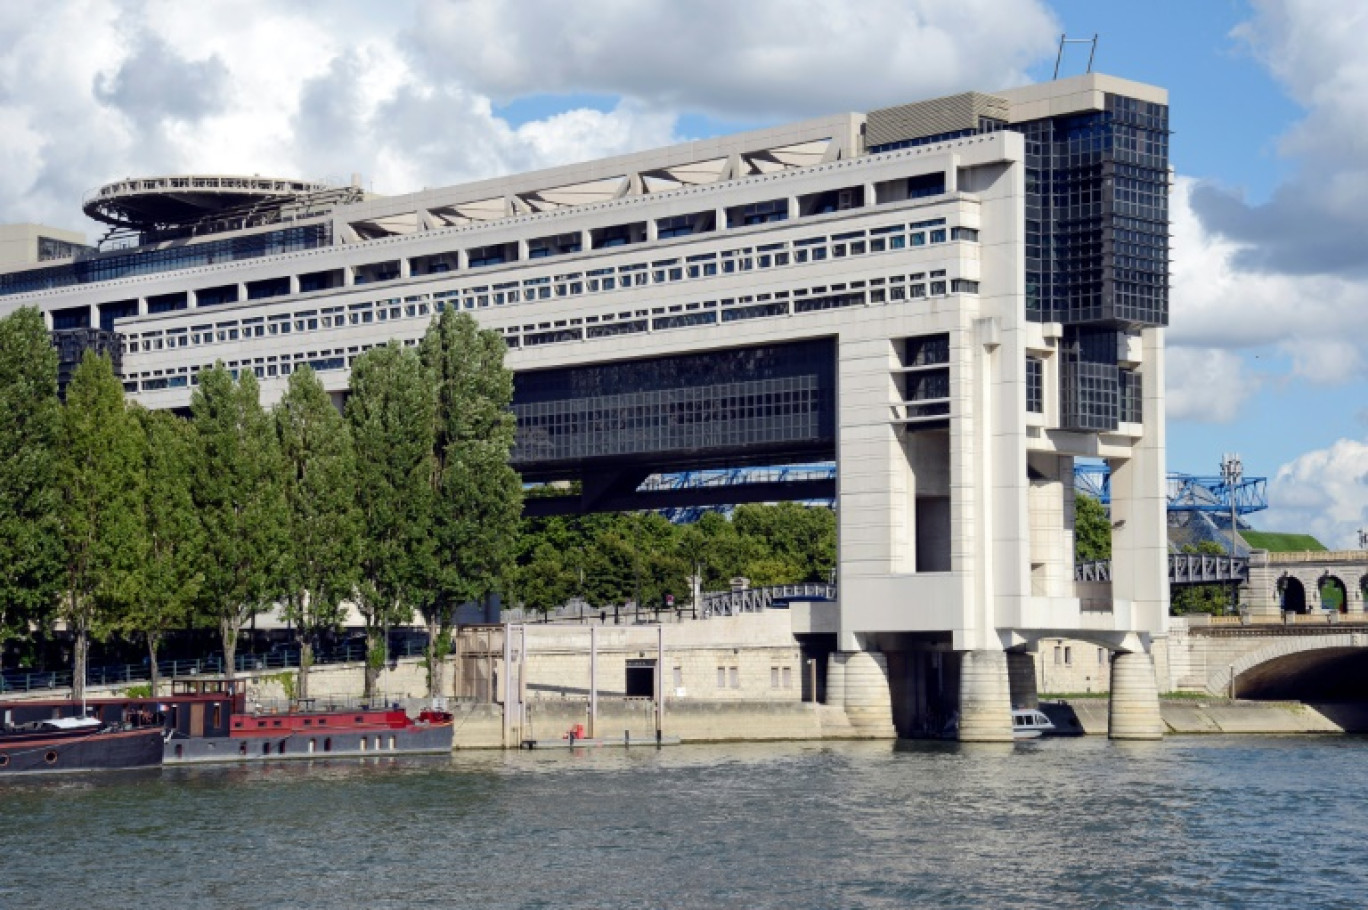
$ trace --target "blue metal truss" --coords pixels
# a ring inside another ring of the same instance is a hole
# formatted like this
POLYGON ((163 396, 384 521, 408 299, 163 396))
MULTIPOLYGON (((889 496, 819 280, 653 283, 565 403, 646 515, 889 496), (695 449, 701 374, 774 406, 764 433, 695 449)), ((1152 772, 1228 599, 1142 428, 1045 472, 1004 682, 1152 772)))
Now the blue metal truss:
MULTIPOLYGON (((764 483, 778 483, 818 480, 835 480, 836 465, 828 462, 777 466, 710 469, 650 475, 639 487, 640 491, 693 489, 764 483)), ((695 522, 706 512, 713 511, 730 515, 733 506, 689 506, 661 510, 661 514, 672 522, 682 524, 695 522)), ((834 504, 829 499, 808 503, 830 507, 834 504)))
MULTIPOLYGON (((836 464, 825 462, 793 465, 702 470, 650 475, 641 485, 640 490, 675 490, 763 483, 835 479, 836 464)), ((1224 514, 1230 513, 1232 490, 1222 478, 1170 472, 1167 479, 1168 510, 1174 512, 1202 512, 1224 514)), ((1076 463, 1074 471, 1075 489, 1107 505, 1111 502, 1109 466, 1097 463, 1076 463)), ((1249 477, 1235 485, 1233 492, 1237 514, 1244 515, 1267 509, 1267 477, 1249 477)), ((674 522, 687 523, 695 521, 709 510, 730 514, 731 506, 673 507, 661 513, 674 522)), ((814 504, 832 506, 831 501, 822 501, 814 504)))
MULTIPOLYGON (((1201 476, 1170 472, 1167 479, 1168 510, 1172 512, 1201 512, 1229 514, 1233 495, 1236 514, 1245 515, 1268 508, 1266 477, 1250 477, 1242 479, 1233 489, 1223 478, 1216 476, 1201 476)), ((1110 505, 1110 471, 1107 465, 1094 463, 1077 463, 1074 471, 1075 487, 1077 491, 1093 497, 1105 505, 1110 505)))

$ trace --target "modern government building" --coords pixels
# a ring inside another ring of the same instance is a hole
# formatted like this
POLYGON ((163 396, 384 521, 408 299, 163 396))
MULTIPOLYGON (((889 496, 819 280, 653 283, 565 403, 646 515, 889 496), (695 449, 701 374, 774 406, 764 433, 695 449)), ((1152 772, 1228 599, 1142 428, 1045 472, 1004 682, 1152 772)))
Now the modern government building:
POLYGON ((1168 320, 1168 118, 1164 89, 1094 74, 985 94, 972 92, 395 197, 293 180, 205 176, 127 179, 101 187, 84 202, 86 213, 115 227, 99 251, 74 234, 28 225, 0 229, 0 313, 35 305, 46 314, 67 370, 87 347, 111 352, 129 398, 151 408, 187 408, 200 370, 222 360, 232 371, 254 371, 268 400, 279 398, 292 371, 309 364, 341 401, 354 357, 391 339, 415 345, 439 307, 459 307, 505 338, 516 379, 516 466, 528 481, 580 480, 575 496, 535 504, 564 512, 658 507, 664 501, 641 482, 659 472, 834 461, 835 483, 744 483, 727 495, 754 501, 834 497, 838 503, 838 603, 809 611, 801 637, 827 642, 827 696, 872 734, 913 731, 954 711, 961 739, 1009 739, 1011 701, 1034 684, 1033 651, 1043 638, 1093 641, 1110 656, 1112 736, 1151 739, 1161 732, 1151 643, 1167 626, 1163 328, 1168 320), (1111 466, 1113 561, 1109 586, 1076 581, 1073 560, 1073 461, 1104 458, 1111 466))

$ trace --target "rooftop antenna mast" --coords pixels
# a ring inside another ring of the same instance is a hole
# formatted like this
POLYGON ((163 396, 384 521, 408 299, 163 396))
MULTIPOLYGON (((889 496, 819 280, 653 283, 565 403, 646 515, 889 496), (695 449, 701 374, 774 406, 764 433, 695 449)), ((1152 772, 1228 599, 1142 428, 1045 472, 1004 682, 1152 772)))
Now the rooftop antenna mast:
POLYGON ((1071 39, 1065 34, 1061 34, 1053 78, 1057 80, 1059 76, 1059 71, 1066 44, 1091 44, 1086 72, 1091 73, 1095 55, 1098 37, 1096 32, 1091 38, 1071 39))

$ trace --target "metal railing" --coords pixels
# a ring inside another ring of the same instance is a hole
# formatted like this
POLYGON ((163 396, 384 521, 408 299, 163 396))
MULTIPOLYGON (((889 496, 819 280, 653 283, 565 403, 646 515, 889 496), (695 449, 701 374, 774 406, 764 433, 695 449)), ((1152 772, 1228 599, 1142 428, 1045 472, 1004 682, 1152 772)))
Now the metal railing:
MULTIPOLYGON (((72 688, 73 674, 71 670, 33 670, 19 669, 0 672, 0 692, 29 692, 72 688)), ((87 686, 109 686, 147 682, 151 679, 150 666, 146 663, 88 667, 86 675, 87 686)), ((299 668, 300 656, 298 650, 291 648, 274 652, 237 654, 234 663, 237 672, 280 671, 299 668)), ((163 679, 219 674, 223 671, 223 660, 220 654, 212 654, 203 658, 158 661, 158 675, 163 679)), ((365 646, 361 643, 350 644, 315 655, 313 666, 363 661, 365 657, 365 646)), ((425 645, 417 640, 407 640, 390 650, 391 660, 422 655, 425 645)))
POLYGON ((701 613, 703 617, 736 615, 740 613, 761 611, 772 608, 776 601, 801 600, 836 600, 836 585, 822 583, 808 583, 804 584, 749 588, 742 590, 702 594, 702 608, 701 613))

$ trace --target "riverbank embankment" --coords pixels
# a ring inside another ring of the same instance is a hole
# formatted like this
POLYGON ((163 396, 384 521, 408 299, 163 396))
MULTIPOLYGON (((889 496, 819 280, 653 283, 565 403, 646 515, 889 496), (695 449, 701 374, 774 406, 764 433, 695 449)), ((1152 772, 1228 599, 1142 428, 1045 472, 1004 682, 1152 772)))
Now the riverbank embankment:
MULTIPOLYGON (((1169 734, 1323 734, 1368 733, 1368 705, 1351 703, 1331 704, 1308 704, 1297 702, 1167 699, 1161 701, 1161 714, 1169 734)), ((1061 730, 1094 735, 1107 735, 1109 701, 1104 698, 1077 698, 1053 702, 1042 702, 1041 706, 1061 730)))

